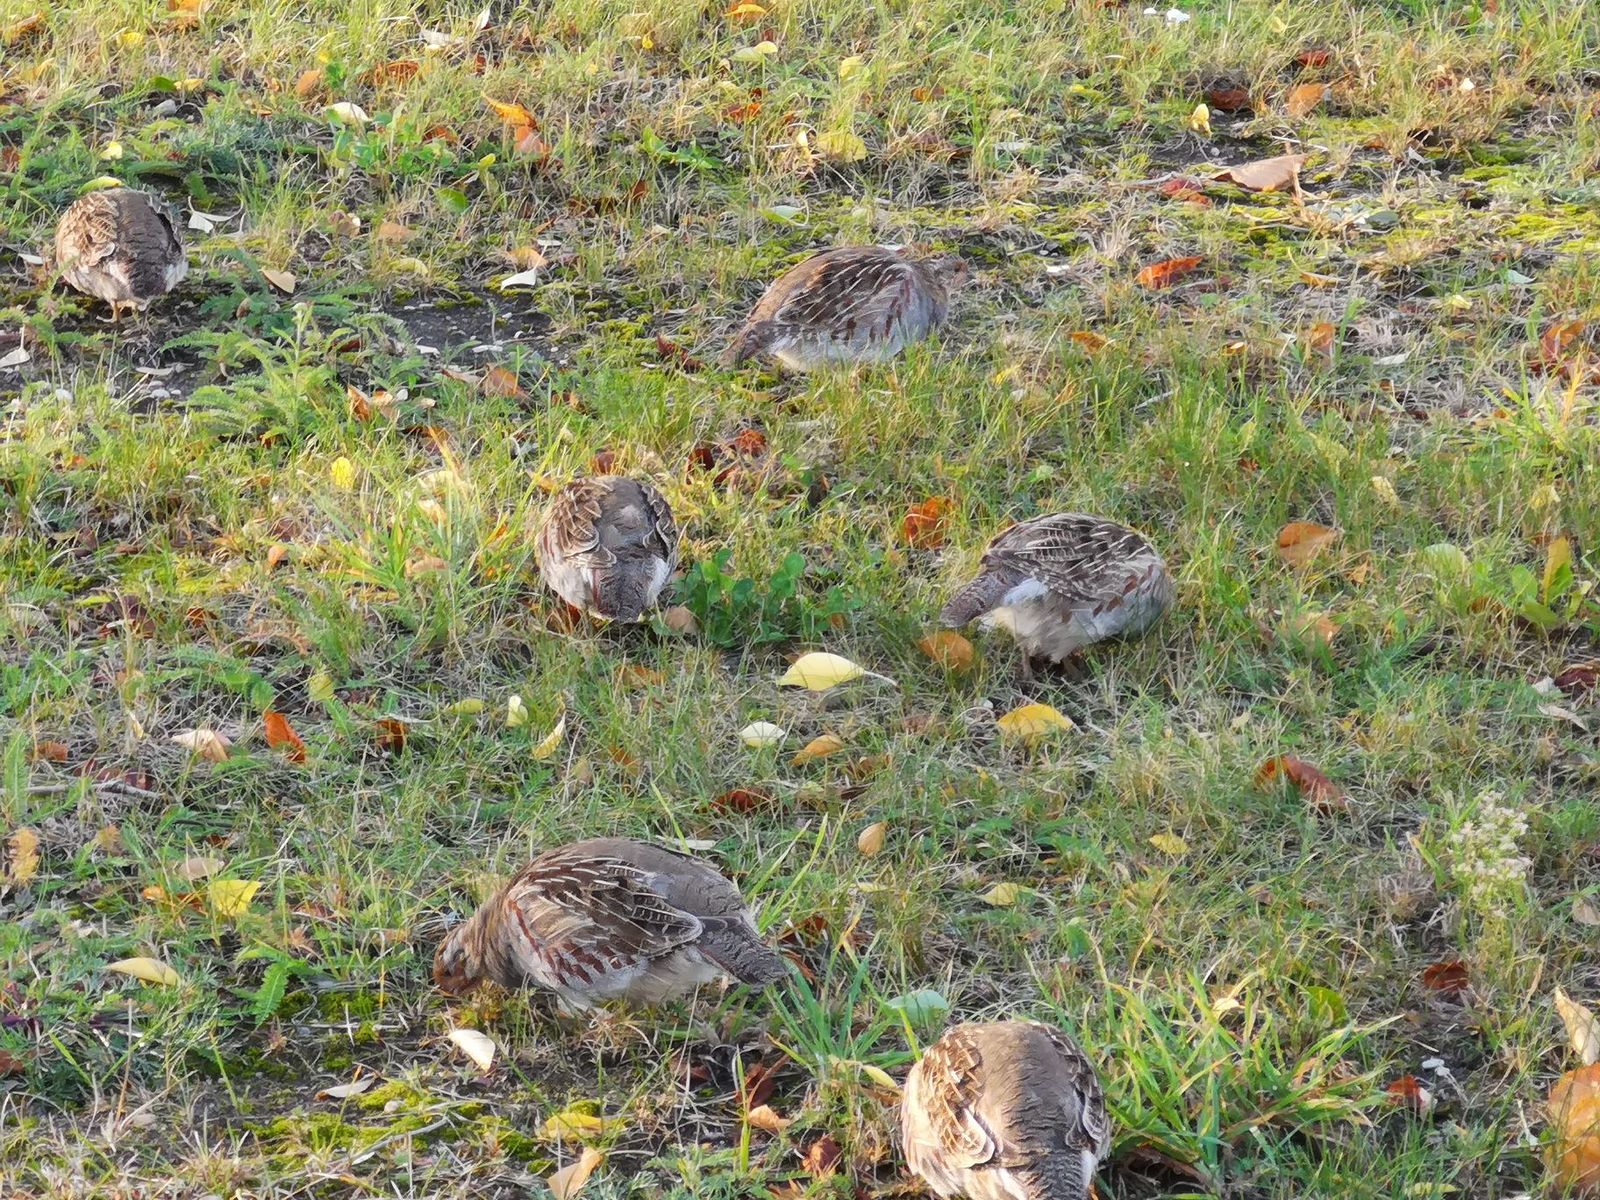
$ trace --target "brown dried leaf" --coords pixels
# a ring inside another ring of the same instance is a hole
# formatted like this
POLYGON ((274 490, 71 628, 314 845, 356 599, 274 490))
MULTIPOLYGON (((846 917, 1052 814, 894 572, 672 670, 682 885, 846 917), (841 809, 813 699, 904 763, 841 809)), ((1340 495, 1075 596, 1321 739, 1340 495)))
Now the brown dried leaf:
POLYGON ((15 888, 26 886, 37 873, 40 862, 39 848, 40 844, 39 836, 33 829, 24 827, 14 831, 7 839, 7 856, 6 881, 15 888))
POLYGON ((774 798, 768 793, 757 789, 745 788, 735 788, 721 794, 711 802, 713 809, 726 812, 748 813, 771 808, 775 803, 774 798))
POLYGON ((1551 1088, 1548 1105, 1553 1136, 1549 1151, 1549 1160, 1558 1194, 1575 1197, 1593 1197, 1600 1193, 1600 1064, 1590 1064, 1565 1074, 1551 1088))
POLYGON ((954 630, 939 630, 920 639, 916 644, 919 650, 931 661, 945 670, 960 673, 967 671, 972 667, 976 652, 970 640, 954 630))
POLYGON ((404 721, 390 717, 378 718, 374 723, 376 731, 375 743, 378 749, 384 753, 397 754, 405 748, 409 733, 408 725, 404 721))
POLYGON ((516 398, 524 395, 516 373, 503 366, 496 365, 488 368, 479 384, 481 390, 484 395, 501 398, 516 398))
POLYGON ((1291 118, 1301 118, 1307 115, 1321 103, 1328 90, 1327 85, 1320 83, 1306 83, 1291 88, 1285 98, 1285 109, 1291 118))
POLYGON ((1339 531, 1313 522, 1291 522, 1282 527, 1277 535, 1276 544, 1277 553, 1284 561, 1295 566, 1304 566, 1339 538, 1339 531))
POLYGON ((1213 177, 1218 182, 1229 182, 1251 191, 1272 192, 1283 189, 1298 190, 1299 171, 1308 157, 1303 154, 1288 154, 1250 162, 1227 168, 1213 177))
POLYGON ((1280 755, 1267 760, 1258 768, 1255 778, 1258 786, 1266 787, 1275 780, 1281 778, 1291 783, 1316 810, 1325 814, 1349 809, 1349 800, 1345 793, 1319 770, 1304 760, 1294 755, 1280 755))
POLYGON ((935 497, 911 506, 903 519, 901 529, 902 538, 908 545, 918 549, 936 549, 945 542, 948 515, 952 509, 951 501, 943 497, 935 497))
POLYGON ((32 753, 32 761, 66 762, 70 755, 69 748, 62 742, 50 740, 44 740, 35 742, 32 753))
POLYGON ((1421 979, 1424 986, 1446 998, 1457 998, 1465 992, 1470 983, 1467 965, 1462 960, 1449 960, 1430 964, 1422 973, 1421 979))
POLYGON ((836 1140, 830 1135, 824 1134, 809 1145, 803 1153, 802 1162, 804 1169, 815 1177, 821 1178, 833 1174, 842 1160, 842 1151, 836 1140))
POLYGON ((1434 1099, 1429 1089, 1424 1086, 1416 1076, 1408 1074, 1391 1081, 1384 1089, 1394 1103, 1406 1107, 1420 1115, 1426 1114, 1434 1105, 1434 1099))
POLYGON ((304 763, 306 759, 305 744, 282 713, 268 709, 263 716, 266 741, 270 748, 283 750, 286 760, 296 763, 304 763))

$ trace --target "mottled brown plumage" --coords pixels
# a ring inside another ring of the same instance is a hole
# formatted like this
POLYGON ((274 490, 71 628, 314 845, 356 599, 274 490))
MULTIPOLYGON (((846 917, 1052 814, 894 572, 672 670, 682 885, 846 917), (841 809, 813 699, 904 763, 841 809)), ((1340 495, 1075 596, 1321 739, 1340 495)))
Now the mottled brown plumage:
POLYGON ((806 371, 831 363, 888 361, 910 343, 931 335, 947 318, 952 290, 968 276, 966 263, 954 255, 915 260, 888 249, 870 246, 837 248, 817 254, 784 272, 763 294, 723 358, 729 366, 758 355, 769 355, 794 370, 806 371))
POLYGON ((1084 647, 1109 638, 1130 638, 1144 633, 1162 616, 1173 600, 1173 582, 1162 557, 1145 537, 1106 518, 1062 512, 1015 524, 995 537, 984 552, 979 574, 951 598, 940 614, 943 624, 957 628, 979 618, 1011 630, 1023 652, 1025 667, 1033 657, 1061 663, 1084 647))
POLYGON ((554 991, 569 1008, 586 1008, 611 999, 648 1005, 676 997, 723 975, 754 985, 768 985, 783 975, 783 961, 760 939, 751 913, 735 885, 705 861, 654 844, 623 838, 598 838, 571 844, 537 856, 439 946, 432 969, 436 985, 458 995, 487 980, 508 988, 537 987, 554 991))
POLYGON ((1068 1034, 1032 1020, 955 1025, 930 1047, 908 1076, 901 1102, 901 1133, 907 1164, 940 1197, 964 1196, 971 1200, 1085 1200, 1096 1168, 1110 1147, 1110 1126, 1102 1090, 1092 1064, 1068 1034))
POLYGON ((650 483, 624 476, 604 475, 573 480, 553 496, 538 537, 539 565, 544 579, 557 594, 576 608, 604 619, 636 621, 656 602, 677 566, 679 534, 668 503, 650 483))
POLYGON ((187 275, 187 262, 181 236, 163 201, 141 190, 120 187, 91 192, 74 202, 61 217, 56 232, 53 257, 63 279, 74 289, 110 303, 114 321, 126 307, 142 312, 154 301, 174 288, 187 275))

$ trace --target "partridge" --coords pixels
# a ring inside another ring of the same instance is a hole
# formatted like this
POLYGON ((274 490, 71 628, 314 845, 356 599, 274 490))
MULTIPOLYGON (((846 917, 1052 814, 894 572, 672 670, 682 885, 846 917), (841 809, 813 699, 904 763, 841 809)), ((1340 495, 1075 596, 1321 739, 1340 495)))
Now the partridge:
POLYGON ((580 610, 604 619, 636 621, 654 604, 674 572, 678 559, 679 533, 668 503, 650 483, 624 476, 606 475, 575 479, 555 494, 538 535, 539 566, 546 583, 565 601, 580 610))
POLYGON ((941 624, 958 628, 978 619, 1010 630, 1022 651, 1024 675, 1035 657, 1062 664, 1086 646, 1106 639, 1135 637, 1147 631, 1168 609, 1175 593, 1172 578, 1160 554, 1143 535, 1106 518, 1061 512, 1015 524, 995 537, 984 552, 979 574, 952 597, 940 612, 941 624))
POLYGON ((901 1100, 901 1133, 907 1164, 941 1198, 963 1196, 970 1200, 1086 1200, 1095 1171, 1110 1147, 1110 1125, 1100 1084, 1090 1060, 1067 1034, 1032 1020, 1006 1022, 958 1025, 947 1031, 911 1070, 901 1100))
POLYGON ((725 365, 736 365, 756 355, 767 355, 796 371, 808 371, 832 363, 886 362, 908 345, 932 334, 947 318, 952 290, 968 277, 968 265, 954 254, 914 260, 884 247, 840 247, 813 256, 784 272, 765 292, 723 356, 725 365))
POLYGON ((164 203, 147 191, 118 187, 91 192, 74 202, 61 217, 55 234, 54 258, 64 280, 74 289, 110 303, 114 322, 126 307, 143 313, 153 301, 168 293, 186 276, 188 267, 182 238, 164 203))
POLYGON ((433 963, 435 985, 449 994, 460 994, 487 980, 508 988, 535 987, 554 991, 568 1009, 589 1008, 613 999, 644 1006, 679 997, 723 975, 758 987, 774 982, 785 973, 781 958, 759 938, 752 914, 735 885, 703 860, 652 844, 625 838, 599 838, 571 844, 539 855, 441 942, 433 963))

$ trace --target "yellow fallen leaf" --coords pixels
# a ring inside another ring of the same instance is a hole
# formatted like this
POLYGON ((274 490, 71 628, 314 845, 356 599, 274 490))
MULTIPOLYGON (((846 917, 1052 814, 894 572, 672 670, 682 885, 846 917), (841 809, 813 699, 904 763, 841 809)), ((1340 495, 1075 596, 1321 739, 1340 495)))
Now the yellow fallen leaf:
POLYGON ((1600 1061, 1600 1023, 1593 1012, 1583 1005, 1571 999, 1562 988, 1557 987, 1553 994, 1554 1003, 1568 1035, 1570 1045, 1582 1064, 1587 1067, 1600 1061))
POLYGON ((209 905, 215 915, 225 918, 237 918, 246 912, 253 897, 262 885, 258 881, 224 880, 211 880, 207 887, 207 897, 209 905))
POLYGON ((581 1190, 594 1170, 604 1162, 604 1154, 592 1148, 585 1148, 578 1160, 557 1171, 544 1181, 555 1200, 572 1200, 581 1190))
POLYGON ((1151 836, 1148 840, 1151 845, 1164 854, 1170 857, 1179 858, 1185 855, 1188 850, 1187 843, 1180 837, 1169 832, 1162 832, 1151 836))
POLYGON ((318 670, 307 680, 307 694, 310 699, 318 703, 327 703, 335 699, 336 693, 335 680, 326 670, 318 670))
POLYGON ((767 10, 761 5, 747 1, 739 3, 730 8, 725 15, 732 18, 755 18, 765 15, 767 10))
POLYGON ((39 837, 33 829, 24 827, 13 832, 7 840, 8 858, 6 877, 12 886, 20 887, 25 885, 36 875, 39 865, 39 837))
POLYGON ((1558 536, 1551 541, 1547 548, 1546 561, 1543 573, 1541 594, 1545 597, 1549 597, 1558 573, 1565 567, 1569 568, 1572 561, 1572 552, 1570 540, 1564 536, 1558 536))
POLYGON ((165 963, 149 957, 132 957, 107 964, 106 970, 125 974, 145 982, 161 986, 175 986, 181 981, 177 972, 165 963))
POLYGON ((517 728, 527 725, 530 719, 530 715, 520 695, 513 694, 508 697, 505 718, 505 724, 511 728, 517 728))
POLYGON ((576 1109, 570 1108, 552 1115, 543 1125, 540 1131, 542 1137, 548 1140, 579 1140, 600 1136, 606 1132, 608 1123, 602 1116, 576 1109))
POLYGON ((859 72, 863 63, 862 56, 853 55, 847 57, 840 62, 838 70, 838 76, 841 81, 847 80, 859 72))
POLYGON ((969 670, 973 665, 975 654, 974 648, 970 640, 954 630, 939 630, 920 639, 916 644, 919 650, 934 663, 948 671, 959 673, 969 670))
POLYGON ((491 1069, 496 1054, 497 1048, 493 1040, 479 1030, 471 1029, 452 1029, 448 1036, 450 1041, 468 1057, 480 1070, 487 1071, 491 1069))
POLYGON ((329 470, 330 479, 334 487, 343 491, 351 491, 356 485, 356 469, 350 459, 344 456, 339 456, 332 461, 329 470))
POLYGON ((859 665, 841 656, 825 652, 813 652, 800 656, 778 681, 780 686, 799 686, 814 691, 823 691, 835 686, 861 678, 866 673, 859 665))
POLYGON ((1026 894, 1029 890, 1013 882, 1003 882, 995 885, 982 895, 981 899, 989 905, 999 907, 1007 907, 1015 905, 1022 896, 1026 894))
POLYGON ((863 160, 868 153, 865 141, 851 130, 830 130, 819 135, 816 140, 816 150, 825 158, 840 162, 853 162, 863 160))
POLYGON ((563 713, 550 733, 535 746, 531 752, 533 758, 537 761, 546 761, 555 756, 561 747, 564 738, 566 719, 565 713, 563 713))
POLYGON ((225 736, 213 730, 202 728, 183 731, 170 737, 170 741, 190 749, 194 754, 210 761, 220 763, 227 759, 231 741, 225 736))
POLYGON ((1053 707, 1042 703, 1031 703, 1014 709, 1000 717, 995 724, 1003 735, 1024 740, 1031 744, 1056 731, 1069 731, 1076 728, 1072 721, 1053 707))
POLYGON ((794 755, 791 761, 792 765, 799 766, 836 753, 844 749, 845 744, 841 738, 833 734, 823 734, 815 738, 794 755))
POLYGON ((1209 119, 1210 113, 1207 104, 1201 103, 1193 110, 1188 120, 1188 129, 1204 136, 1210 136, 1212 131, 1209 119))
POLYGON ((763 1104, 750 1109, 745 1115, 745 1122, 752 1127, 773 1134, 778 1134, 792 1124, 792 1119, 783 1117, 777 1113, 770 1106, 763 1104))
POLYGON ((879 821, 865 827, 858 836, 857 841, 858 851, 865 856, 873 856, 879 853, 883 848, 886 840, 887 826, 886 822, 879 821))

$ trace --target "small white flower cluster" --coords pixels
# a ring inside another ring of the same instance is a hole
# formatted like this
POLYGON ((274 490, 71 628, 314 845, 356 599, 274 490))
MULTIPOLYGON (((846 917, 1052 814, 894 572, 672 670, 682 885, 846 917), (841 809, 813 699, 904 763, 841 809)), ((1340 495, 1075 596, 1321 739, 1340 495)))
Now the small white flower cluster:
POLYGON ((1463 822, 1447 839, 1452 877, 1472 907, 1501 912, 1512 899, 1521 895, 1532 860, 1520 853, 1520 840, 1528 831, 1527 815, 1521 810, 1506 806, 1500 793, 1488 792, 1480 796, 1474 820, 1463 822))

